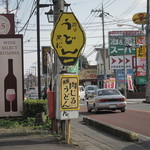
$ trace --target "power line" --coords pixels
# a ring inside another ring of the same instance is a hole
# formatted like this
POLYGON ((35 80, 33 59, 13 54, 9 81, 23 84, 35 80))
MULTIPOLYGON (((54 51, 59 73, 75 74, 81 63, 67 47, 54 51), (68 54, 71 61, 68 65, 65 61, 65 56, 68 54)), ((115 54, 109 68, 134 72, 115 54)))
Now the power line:
POLYGON ((120 18, 124 18, 126 16, 137 6, 140 1, 141 0, 134 0, 132 4, 120 15, 120 18))
POLYGON ((108 2, 104 4, 104 9, 105 9, 114 3, 115 3, 116 0, 113 0, 109 5, 105 6, 110 0, 108 0, 108 2))
POLYGON ((20 31, 17 32, 20 33, 23 29, 24 31, 24 29, 28 24, 32 16, 36 9, 36 7, 35 7, 29 17, 27 21, 20 31))

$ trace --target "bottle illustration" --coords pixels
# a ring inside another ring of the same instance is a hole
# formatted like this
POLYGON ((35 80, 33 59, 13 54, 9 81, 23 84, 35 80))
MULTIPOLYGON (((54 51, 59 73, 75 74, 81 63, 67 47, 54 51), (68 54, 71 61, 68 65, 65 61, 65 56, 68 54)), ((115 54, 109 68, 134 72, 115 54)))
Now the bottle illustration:
POLYGON ((18 111, 17 110, 17 80, 13 73, 13 59, 8 59, 8 73, 4 80, 4 91, 5 107, 5 112, 8 112, 12 110, 14 112, 18 111))

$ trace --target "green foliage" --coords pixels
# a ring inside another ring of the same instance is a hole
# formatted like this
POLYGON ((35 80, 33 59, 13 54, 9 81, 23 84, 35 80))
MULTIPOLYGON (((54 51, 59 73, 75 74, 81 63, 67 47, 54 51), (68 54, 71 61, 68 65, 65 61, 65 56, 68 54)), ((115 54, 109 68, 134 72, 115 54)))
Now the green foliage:
POLYGON ((29 117, 25 119, 20 122, 20 124, 24 127, 28 127, 26 126, 30 127, 34 126, 35 122, 35 118, 34 118, 29 117))
POLYGON ((0 121, 0 127, 7 128, 12 128, 20 126, 18 125, 20 124, 16 121, 7 119, 6 120, 0 121))
POLYGON ((47 119, 45 123, 41 125, 34 126, 33 130, 34 129, 45 130, 50 130, 51 125, 51 121, 47 116, 47 119))
POLYGON ((17 128, 22 127, 20 128, 27 127, 32 128, 34 130, 50 130, 51 125, 51 121, 48 117, 48 115, 46 121, 44 124, 40 125, 39 126, 35 124, 35 118, 31 117, 25 118, 27 119, 23 118, 8 118, 0 120, 0 128, 7 128, 5 129, 12 128, 17 128))
POLYGON ((23 116, 27 118, 28 117, 35 117, 37 113, 42 113, 43 111, 46 115, 47 113, 47 101, 45 100, 26 100, 25 102, 24 100, 23 107, 23 116))
POLYGON ((83 69, 84 68, 89 65, 89 64, 86 57, 85 56, 81 54, 79 58, 79 66, 81 69, 81 64, 83 69))

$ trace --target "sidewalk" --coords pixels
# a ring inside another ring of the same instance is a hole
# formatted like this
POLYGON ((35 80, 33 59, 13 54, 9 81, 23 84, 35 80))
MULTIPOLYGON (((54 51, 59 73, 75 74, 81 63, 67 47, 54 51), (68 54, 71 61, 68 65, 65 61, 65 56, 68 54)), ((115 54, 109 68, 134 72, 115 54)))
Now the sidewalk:
MULTIPOLYGON (((138 135, 139 139, 139 141, 130 141, 124 140, 115 136, 113 136, 111 132, 115 132, 113 130, 108 133, 104 132, 102 129, 98 130, 93 126, 91 124, 90 126, 88 125, 84 122, 83 121, 84 116, 81 116, 77 119, 72 120, 71 128, 72 130, 72 140, 74 144, 78 144, 79 145, 81 149, 86 150, 149 150, 150 148, 150 138, 145 137, 141 135, 138 135)), ((120 130, 120 133, 121 134, 122 134, 121 132, 125 130, 115 127, 113 128, 119 130, 120 130)), ((108 125, 105 126, 106 130, 110 127, 112 127, 114 126, 108 125)), ((131 132, 126 130, 128 134, 128 132, 131 132)))
POLYGON ((13 137, 9 136, 10 137, 4 137, 0 136, 0 150, 56 150, 54 149, 61 150, 79 150, 79 147, 71 144, 69 145, 62 142, 58 140, 58 138, 54 136, 17 136, 13 137))

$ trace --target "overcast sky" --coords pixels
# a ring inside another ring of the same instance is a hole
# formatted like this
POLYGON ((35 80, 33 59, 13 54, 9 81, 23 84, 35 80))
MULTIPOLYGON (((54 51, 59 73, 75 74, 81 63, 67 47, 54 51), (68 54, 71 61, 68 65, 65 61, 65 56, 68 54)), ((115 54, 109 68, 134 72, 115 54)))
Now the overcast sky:
MULTIPOLYGON (((105 25, 105 35, 106 47, 108 47, 108 31, 125 30, 133 30, 133 27, 125 26, 120 28, 116 24, 127 24, 139 27, 141 25, 137 25, 132 22, 132 18, 135 13, 146 12, 146 0, 66 0, 66 2, 71 4, 69 11, 73 11, 79 21, 83 27, 86 35, 86 43, 85 47, 82 52, 87 57, 90 64, 96 64, 95 59, 96 52, 94 52, 95 47, 102 47, 102 21, 99 16, 102 12, 94 12, 97 10, 102 10, 102 2, 104 9, 105 15, 104 19, 105 25)), ((36 5, 36 0, 19 0, 19 6, 16 12, 17 0, 9 0, 9 9, 11 13, 15 13, 16 33, 23 34, 24 36, 24 69, 26 74, 30 68, 37 65, 37 55, 36 48, 37 50, 36 37, 36 11, 32 13, 36 5), (31 14, 32 16, 27 26, 21 31, 21 30, 29 18, 31 14)), ((41 46, 51 46, 50 38, 50 34, 53 28, 53 24, 48 23, 47 18, 45 12, 49 11, 49 8, 40 8, 40 14, 41 42, 41 46)), ((0 13, 6 13, 5 4, 0 0, 0 13)), ((49 4, 52 0, 41 0, 39 4, 49 4)))

